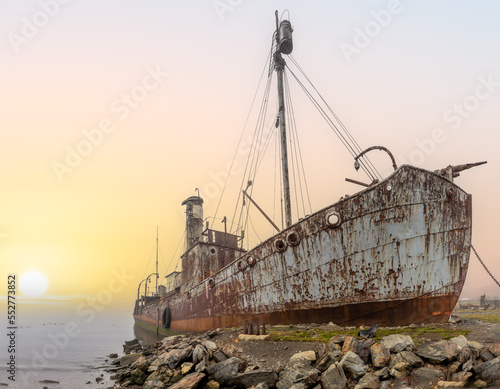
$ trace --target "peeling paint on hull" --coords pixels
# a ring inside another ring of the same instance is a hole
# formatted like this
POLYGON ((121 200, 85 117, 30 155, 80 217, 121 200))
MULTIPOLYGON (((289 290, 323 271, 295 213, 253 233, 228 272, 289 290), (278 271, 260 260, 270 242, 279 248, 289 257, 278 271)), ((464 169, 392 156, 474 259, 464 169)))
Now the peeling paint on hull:
POLYGON ((317 323, 332 321, 337 324, 352 325, 380 323, 387 326, 446 321, 458 300, 467 273, 471 240, 471 196, 451 182, 432 172, 405 165, 380 183, 336 203, 300 221, 251 250, 200 283, 189 288, 181 286, 179 290, 142 308, 142 316, 150 317, 156 322, 158 313, 168 307, 171 317, 170 328, 175 331, 188 332, 201 332, 219 327, 240 326, 249 320, 270 324, 317 323))

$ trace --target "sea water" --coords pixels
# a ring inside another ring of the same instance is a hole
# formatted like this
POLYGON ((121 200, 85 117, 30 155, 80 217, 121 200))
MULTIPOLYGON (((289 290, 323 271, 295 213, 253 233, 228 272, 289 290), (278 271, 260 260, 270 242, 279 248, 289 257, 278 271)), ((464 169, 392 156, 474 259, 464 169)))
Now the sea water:
POLYGON ((56 311, 48 308, 32 313, 20 313, 15 327, 15 382, 8 378, 13 376, 9 371, 9 349, 10 341, 8 325, 5 319, 2 330, 3 334, 0 339, 0 388, 41 388, 45 386, 51 389, 66 388, 104 388, 115 387, 114 380, 110 380, 110 373, 105 372, 103 368, 113 362, 109 355, 115 353, 122 356, 124 341, 136 338, 131 310, 109 310, 85 316, 76 314, 75 310, 56 311), (102 376, 103 380, 99 382, 95 380, 102 376), (47 381, 57 381, 60 383, 51 383, 47 381))

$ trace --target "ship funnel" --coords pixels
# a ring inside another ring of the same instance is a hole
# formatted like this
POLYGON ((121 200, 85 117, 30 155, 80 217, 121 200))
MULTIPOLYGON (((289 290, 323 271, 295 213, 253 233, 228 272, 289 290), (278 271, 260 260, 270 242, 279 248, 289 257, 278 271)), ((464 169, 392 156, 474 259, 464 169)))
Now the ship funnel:
POLYGON ((203 199, 198 196, 192 196, 182 202, 182 206, 186 205, 186 249, 189 249, 199 241, 201 241, 203 230, 203 199))
POLYGON ((289 54, 292 52, 293 48, 292 34, 293 30, 291 24, 288 20, 284 20, 280 23, 279 30, 279 38, 280 36, 279 45, 279 49, 282 54, 289 54))

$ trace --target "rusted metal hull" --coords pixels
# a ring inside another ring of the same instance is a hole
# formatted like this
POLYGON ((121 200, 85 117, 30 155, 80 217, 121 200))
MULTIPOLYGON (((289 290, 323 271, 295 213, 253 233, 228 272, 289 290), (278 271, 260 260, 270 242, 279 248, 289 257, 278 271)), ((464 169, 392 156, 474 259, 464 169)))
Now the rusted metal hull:
POLYGON ((268 324, 318 323, 331 322, 342 325, 377 324, 389 326, 446 321, 458 300, 467 273, 471 240, 471 196, 451 182, 432 172, 404 165, 380 183, 342 200, 300 221, 251 250, 200 283, 188 288, 181 286, 178 291, 142 308, 135 319, 150 318, 156 323, 158 313, 168 309, 171 319, 169 325, 172 330, 184 332, 201 332, 215 328, 240 326, 249 321, 268 324))

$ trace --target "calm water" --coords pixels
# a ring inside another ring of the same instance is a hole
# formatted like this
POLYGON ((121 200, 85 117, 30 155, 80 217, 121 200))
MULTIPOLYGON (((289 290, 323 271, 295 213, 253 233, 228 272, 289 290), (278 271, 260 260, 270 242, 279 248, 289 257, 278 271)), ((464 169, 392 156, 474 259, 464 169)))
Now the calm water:
MULTIPOLYGON (((133 339, 135 335, 132 314, 128 311, 102 312, 96 314, 93 318, 89 316, 83 317, 70 310, 66 312, 57 312, 47 309, 34 313, 19 315, 16 333, 16 383, 9 380, 8 365, 8 336, 4 335, 0 338, 0 384, 8 384, 7 388, 41 388, 45 386, 52 389, 61 388, 103 388, 114 387, 114 382, 109 379, 110 374, 98 368, 111 362, 108 354, 115 353, 122 355, 124 341, 133 339), (59 381, 60 384, 40 383, 44 380, 59 381), (96 378, 103 374, 104 381, 96 384, 96 378)), ((2 333, 8 333, 6 321, 2 326, 2 333)))

